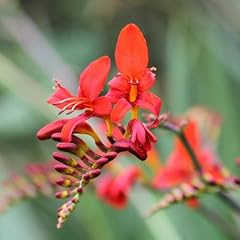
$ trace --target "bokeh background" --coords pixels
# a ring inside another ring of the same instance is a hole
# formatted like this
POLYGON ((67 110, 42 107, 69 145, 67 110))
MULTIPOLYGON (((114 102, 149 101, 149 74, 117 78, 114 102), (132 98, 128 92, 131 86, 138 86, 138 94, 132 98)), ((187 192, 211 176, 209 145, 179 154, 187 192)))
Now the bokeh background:
MULTIPOLYGON (((149 44, 150 58, 150 66, 157 66, 158 80, 154 91, 164 99, 164 110, 179 114, 194 105, 205 105, 220 113, 224 120, 218 147, 222 160, 233 173, 240 174, 234 163, 235 158, 240 154, 240 113, 239 109, 240 71, 240 1, 236 0, 118 0, 72 0, 68 1, 60 0, 43 1, 31 0, 0 0, 0 180, 4 179, 12 170, 20 171, 27 162, 48 161, 54 148, 54 144, 36 141, 35 133, 45 123, 56 118, 56 111, 46 104, 46 100, 52 91, 52 78, 61 79, 64 85, 75 91, 78 81, 78 74, 88 62, 102 55, 110 55, 113 60, 115 42, 120 29, 129 22, 135 22, 143 31, 149 44)), ((76 211, 61 230, 56 230, 56 209, 60 202, 52 198, 41 197, 20 203, 0 216, 0 240, 7 240, 61 240, 65 239, 104 240, 136 239, 141 240, 159 239, 178 240, 209 240, 216 239, 221 240, 240 239, 234 234, 228 233, 197 211, 190 209, 183 205, 176 206, 160 213, 145 222, 140 213, 151 206, 152 196, 144 195, 141 189, 134 195, 128 208, 119 212, 97 200, 94 193, 90 192, 84 195, 76 211)), ((212 195, 203 199, 208 206, 215 209, 235 229, 239 227, 239 219, 212 195)), ((161 148, 163 156, 167 154, 164 144, 169 145, 171 137, 162 133, 161 139, 166 137, 166 141, 161 141, 161 148)), ((233 196, 240 200, 239 193, 233 196)))

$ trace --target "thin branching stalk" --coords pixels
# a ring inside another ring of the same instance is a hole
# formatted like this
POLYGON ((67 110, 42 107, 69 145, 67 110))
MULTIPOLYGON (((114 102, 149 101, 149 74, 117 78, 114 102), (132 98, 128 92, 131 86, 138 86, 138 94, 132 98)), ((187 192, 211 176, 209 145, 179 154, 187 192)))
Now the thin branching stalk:
MULTIPOLYGON (((202 175, 202 170, 201 165, 200 165, 196 155, 193 150, 188 141, 185 135, 182 127, 179 127, 167 121, 163 121, 159 127, 159 128, 167 130, 173 133, 180 139, 182 143, 185 147, 189 155, 190 156, 195 168, 199 174, 199 175, 201 178, 201 180, 206 181, 201 177, 202 175)), ((230 195, 225 192, 221 191, 219 191, 218 195, 219 199, 225 203, 226 204, 239 215, 240 215, 240 207, 239 203, 234 200, 230 195)))

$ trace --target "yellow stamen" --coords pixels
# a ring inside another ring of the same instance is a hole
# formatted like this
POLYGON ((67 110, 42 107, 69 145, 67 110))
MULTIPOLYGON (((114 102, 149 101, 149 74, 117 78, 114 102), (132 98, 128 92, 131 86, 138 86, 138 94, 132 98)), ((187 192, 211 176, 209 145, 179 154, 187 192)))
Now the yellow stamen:
POLYGON ((131 115, 131 119, 138 119, 138 107, 134 106, 133 108, 132 106, 131 115))
POLYGON ((138 91, 138 87, 137 84, 131 84, 129 96, 129 101, 131 102, 135 102, 137 98, 138 91))

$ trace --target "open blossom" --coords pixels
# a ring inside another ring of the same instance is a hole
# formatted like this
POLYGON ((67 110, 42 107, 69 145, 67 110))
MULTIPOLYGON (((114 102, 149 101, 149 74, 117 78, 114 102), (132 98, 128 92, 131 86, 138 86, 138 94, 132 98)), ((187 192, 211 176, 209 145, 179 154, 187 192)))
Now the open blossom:
POLYGON ((99 198, 103 200, 107 203, 111 205, 113 207, 119 209, 126 207, 128 200, 129 191, 139 177, 140 175, 140 169, 134 166, 132 166, 123 170, 115 177, 111 175, 106 175, 100 178, 96 185, 96 192, 99 198))
MULTIPOLYGON (((52 95, 48 100, 48 102, 56 107, 61 109, 61 113, 65 111, 71 113, 76 110, 85 110, 85 112, 71 119, 58 120, 51 123, 48 127, 55 128, 62 128, 62 137, 64 141, 71 141, 71 135, 74 130, 78 125, 86 120, 92 116, 102 116, 109 115, 112 109, 112 105, 108 97, 104 96, 98 97, 104 87, 110 68, 110 60, 108 56, 103 56, 92 62, 84 69, 80 76, 79 82, 79 86, 77 96, 73 95, 56 80, 55 91, 52 95)), ((42 137, 40 130, 37 134, 39 138, 43 138, 42 137)), ((45 128, 46 131, 46 125, 45 128)))
POLYGON ((161 104, 161 99, 149 91, 155 82, 155 74, 151 71, 155 68, 149 69, 148 66, 148 50, 145 38, 139 28, 134 24, 129 24, 121 30, 118 38, 115 51, 115 58, 117 67, 119 72, 109 83, 110 88, 108 95, 111 99, 113 103, 116 103, 112 113, 112 119, 117 122, 121 120, 128 111, 133 107, 139 107, 147 110, 158 116, 160 112, 161 104))
MULTIPOLYGON (((195 169, 190 156, 182 142, 176 138, 174 148, 168 159, 166 166, 159 170, 153 181, 153 187, 160 189, 164 189, 174 187, 183 183, 191 183, 198 173, 195 169)), ((185 135, 199 162, 202 169, 202 175, 211 178, 215 183, 219 184, 223 183, 229 175, 222 165, 217 161, 217 158, 212 149, 207 146, 203 146, 201 142, 200 133, 198 127, 194 121, 189 122, 184 131, 185 135)))

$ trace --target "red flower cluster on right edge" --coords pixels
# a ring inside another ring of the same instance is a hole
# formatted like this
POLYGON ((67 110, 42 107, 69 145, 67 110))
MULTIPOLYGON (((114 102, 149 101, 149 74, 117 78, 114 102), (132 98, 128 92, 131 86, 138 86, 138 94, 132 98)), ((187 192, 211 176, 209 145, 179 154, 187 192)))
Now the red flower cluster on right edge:
POLYGON ((153 114, 156 120, 159 115, 161 107, 161 99, 149 91, 155 83, 155 68, 148 68, 148 50, 145 38, 139 28, 134 24, 128 24, 121 31, 118 38, 115 51, 115 59, 117 67, 119 71, 108 84, 110 88, 106 95, 100 95, 105 86, 110 68, 110 58, 106 56, 101 57, 90 63, 83 71, 80 75, 79 82, 79 86, 76 95, 69 92, 66 88, 61 85, 60 81, 55 81, 55 91, 48 100, 48 103, 60 109, 60 113, 79 113, 75 117, 59 119, 48 124, 38 131, 37 136, 40 140, 51 139, 58 142, 56 146, 61 152, 55 152, 52 157, 60 163, 55 166, 55 170, 64 177, 57 181, 57 184, 68 189, 55 194, 57 198, 70 198, 67 202, 61 206, 58 212, 58 228, 62 225, 74 209, 84 188, 93 179, 101 175, 101 168, 117 157, 120 152, 128 152, 134 155, 141 160, 145 160, 152 147, 158 140, 151 131, 151 124, 145 124, 139 117, 139 110, 143 109, 148 111, 153 114), (92 118, 98 118, 106 124, 106 135, 109 142, 103 142, 100 137, 97 130, 96 132, 87 121, 92 118), (93 138, 96 145, 95 149, 90 148, 86 142, 81 138, 81 134, 86 134, 93 138), (126 125, 123 124, 128 112, 131 112, 131 117, 126 125), (115 137, 114 134, 116 128, 121 132, 120 137, 115 137))
MULTIPOLYGON (((190 156, 186 149, 181 141, 177 138, 175 141, 174 148, 169 157, 166 166, 162 169, 159 170, 153 181, 153 187, 160 189, 166 189, 177 186, 183 183, 191 183, 198 175, 190 156)), ((202 169, 202 175, 207 177, 211 180, 218 184, 224 183, 230 176, 220 162, 218 162, 217 157, 214 151, 208 146, 204 146, 201 140, 200 135, 199 129, 196 122, 190 121, 184 129, 184 133, 191 147, 195 153, 198 160, 202 169)))

